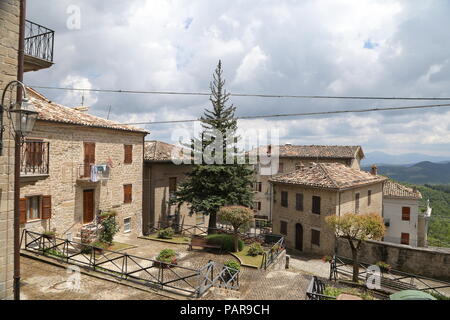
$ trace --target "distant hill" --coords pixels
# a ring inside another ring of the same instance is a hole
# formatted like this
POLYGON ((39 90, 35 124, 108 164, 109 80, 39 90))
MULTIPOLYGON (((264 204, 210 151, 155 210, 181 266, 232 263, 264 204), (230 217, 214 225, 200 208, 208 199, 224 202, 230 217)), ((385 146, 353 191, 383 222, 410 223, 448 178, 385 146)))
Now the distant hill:
MULTIPOLYGON (((398 181, 416 184, 450 184, 450 162, 440 163, 436 163, 428 161, 423 161, 412 165, 378 165, 378 173, 389 177, 398 181)), ((365 166, 363 170, 370 171, 370 166, 365 166)))
POLYGON ((411 165, 420 162, 427 161, 439 163, 444 162, 450 162, 450 157, 434 156, 424 154, 414 153, 400 154, 394 155, 378 151, 370 152, 365 154, 366 158, 362 160, 362 166, 369 166, 373 164, 382 165, 387 165, 385 164, 394 165, 411 165))

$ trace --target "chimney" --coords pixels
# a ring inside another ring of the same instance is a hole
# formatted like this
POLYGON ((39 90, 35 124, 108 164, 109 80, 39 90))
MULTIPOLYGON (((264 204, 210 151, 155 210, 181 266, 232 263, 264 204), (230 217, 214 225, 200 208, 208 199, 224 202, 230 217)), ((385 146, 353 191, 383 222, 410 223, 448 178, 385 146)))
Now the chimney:
POLYGON ((376 176, 377 175, 377 171, 378 169, 376 165, 374 163, 371 167, 371 171, 370 172, 371 174, 376 176))
POLYGON ((79 106, 71 108, 73 109, 80 112, 87 113, 88 113, 89 109, 89 107, 85 106, 79 106))

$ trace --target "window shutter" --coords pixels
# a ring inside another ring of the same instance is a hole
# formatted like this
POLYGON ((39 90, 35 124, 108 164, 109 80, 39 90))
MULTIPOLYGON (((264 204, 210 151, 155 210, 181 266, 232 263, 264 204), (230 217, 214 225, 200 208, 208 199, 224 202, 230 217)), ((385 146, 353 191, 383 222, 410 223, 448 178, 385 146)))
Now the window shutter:
POLYGON ((51 196, 49 195, 45 195, 47 196, 42 196, 41 201, 41 215, 42 219, 50 219, 51 217, 52 206, 51 201, 51 196))
POLYGON ((130 184, 126 185, 124 185, 124 203, 131 203, 132 201, 132 185, 130 184))
POLYGON ((124 145, 124 163, 127 164, 131 164, 132 162, 132 152, 133 146, 131 145, 124 145))
POLYGON ((20 219, 20 224, 25 224, 27 221, 27 202, 26 198, 21 198, 19 204, 20 219))

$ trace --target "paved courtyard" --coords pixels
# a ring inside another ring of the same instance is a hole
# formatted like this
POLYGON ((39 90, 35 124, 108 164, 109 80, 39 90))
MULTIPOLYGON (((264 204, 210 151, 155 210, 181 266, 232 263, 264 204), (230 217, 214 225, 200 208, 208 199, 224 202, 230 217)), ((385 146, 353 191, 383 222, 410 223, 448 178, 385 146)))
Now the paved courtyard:
MULTIPOLYGON (((105 280, 92 277, 88 275, 81 275, 81 291, 67 290, 66 281, 69 273, 64 269, 27 258, 22 258, 23 299, 137 299, 142 300, 169 299, 156 293, 147 292, 105 280)), ((212 288, 201 299, 238 299, 261 300, 271 299, 292 300, 305 299, 305 292, 312 275, 307 271, 314 268, 308 266, 307 262, 291 257, 291 267, 288 271, 284 269, 268 271, 242 267, 240 277, 240 291, 235 291, 212 288)), ((220 263, 230 259, 237 260, 230 254, 221 254, 195 249, 191 251, 187 251, 187 245, 174 244, 137 238, 130 235, 121 235, 116 237, 116 241, 132 245, 136 247, 125 250, 129 254, 145 258, 153 259, 163 249, 170 248, 178 252, 178 265, 189 268, 198 269, 205 265, 211 260, 220 263)), ((320 259, 320 263, 324 264, 320 259)))

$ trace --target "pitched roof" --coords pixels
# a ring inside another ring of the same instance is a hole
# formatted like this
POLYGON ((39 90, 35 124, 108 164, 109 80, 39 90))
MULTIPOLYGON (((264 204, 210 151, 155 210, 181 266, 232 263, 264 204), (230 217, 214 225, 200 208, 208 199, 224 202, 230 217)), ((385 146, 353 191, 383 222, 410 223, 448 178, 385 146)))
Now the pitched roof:
MULTIPOLYGON (((314 159, 354 159, 358 154, 361 159, 365 157, 361 146, 347 146, 325 145, 289 145, 287 144, 278 146, 279 152, 279 157, 311 158, 314 159)), ((250 152, 254 152, 258 151, 260 153, 268 151, 268 146, 263 146, 250 152)), ((275 148, 272 146, 272 150, 275 148)))
POLYGON ((383 196, 387 197, 396 198, 418 199, 421 199, 422 197, 421 193, 417 189, 415 190, 412 188, 407 187, 399 183, 395 182, 391 180, 387 180, 384 184, 383 191, 383 196))
POLYGON ((182 152, 183 148, 161 141, 151 140, 153 141, 145 141, 144 146, 144 160, 149 161, 162 161, 166 162, 168 161, 172 161, 172 152, 176 152, 176 153, 180 158, 184 155, 182 152))
POLYGON ((378 183, 386 180, 387 178, 369 173, 369 172, 351 168, 341 163, 316 163, 314 162, 309 165, 299 169, 290 173, 279 175, 268 180, 274 183, 281 183, 306 186, 310 187, 319 188, 339 190, 357 187, 362 185, 378 183))
POLYGON ((113 121, 104 119, 81 111, 52 102, 34 89, 27 87, 28 98, 35 108, 38 113, 39 113, 38 120, 69 124, 86 126, 91 127, 103 128, 126 131, 143 133, 147 134, 149 132, 143 129, 127 125, 121 125, 113 121))

